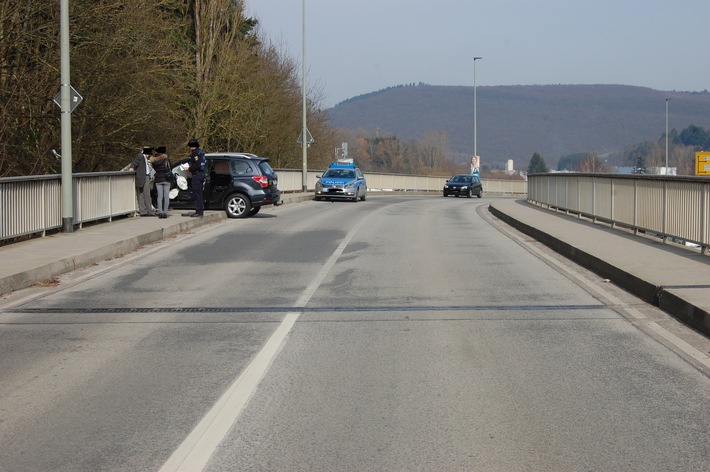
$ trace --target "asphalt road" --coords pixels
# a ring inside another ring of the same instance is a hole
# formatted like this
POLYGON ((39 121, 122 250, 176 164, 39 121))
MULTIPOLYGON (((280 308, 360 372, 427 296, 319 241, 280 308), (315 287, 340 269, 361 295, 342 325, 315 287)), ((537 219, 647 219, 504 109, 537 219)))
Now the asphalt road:
POLYGON ((249 220, 225 222, 148 247, 132 255, 63 276, 58 285, 19 293, 0 303, 0 471, 445 471, 586 471, 591 470, 710 471, 710 379, 669 348, 645 334, 631 312, 661 320, 665 315, 549 252, 494 220, 485 209, 487 199, 371 196, 366 202, 309 202, 270 209, 249 220))

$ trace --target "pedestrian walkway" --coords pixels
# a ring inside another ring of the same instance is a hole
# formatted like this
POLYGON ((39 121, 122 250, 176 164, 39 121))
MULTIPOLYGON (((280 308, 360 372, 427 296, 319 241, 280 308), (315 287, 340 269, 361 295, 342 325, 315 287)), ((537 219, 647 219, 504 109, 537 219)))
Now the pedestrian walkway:
MULTIPOLYGON (((710 336, 710 256, 701 254, 696 250, 664 243, 659 239, 643 236, 531 205, 522 199, 502 198, 492 200, 488 210, 497 217, 584 267, 594 272, 710 336)), ((0 247, 0 295, 52 279, 64 273, 131 252, 146 244, 197 228, 202 225, 216 223, 226 218, 223 211, 207 212, 203 218, 180 217, 181 211, 174 209, 168 219, 146 217, 127 218, 109 223, 85 227, 73 233, 63 233, 0 247)), ((313 194, 287 194, 282 197, 286 203, 311 199, 313 194)))
POLYGON ((142 246, 181 233, 189 231, 199 226, 217 222, 224 218, 224 212, 207 212, 203 218, 190 218, 180 216, 180 211, 173 210, 170 217, 165 219, 154 217, 128 217, 109 222, 87 226, 72 233, 60 233, 0 247, 0 294, 28 287, 39 282, 50 280, 64 273, 132 252, 142 246))
MULTIPOLYGON (((132 217, 117 219, 115 221, 86 226, 71 233, 60 233, 0 247, 0 296, 9 292, 29 287, 35 284, 50 280, 69 271, 86 267, 133 251, 145 245, 179 234, 184 233, 204 225, 214 224, 227 218, 224 211, 206 211, 202 218, 185 217, 180 215, 190 210, 171 210, 169 218, 163 219, 155 217, 132 217)), ((287 204, 312 198, 312 194, 282 194, 282 201, 287 204)))

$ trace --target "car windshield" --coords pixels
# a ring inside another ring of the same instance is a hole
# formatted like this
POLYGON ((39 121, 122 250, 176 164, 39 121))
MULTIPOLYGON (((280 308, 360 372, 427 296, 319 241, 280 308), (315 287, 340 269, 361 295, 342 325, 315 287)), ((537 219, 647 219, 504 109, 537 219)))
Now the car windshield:
POLYGON ((353 170, 343 169, 328 169, 323 175, 323 177, 340 178, 347 178, 351 179, 355 178, 355 173, 353 170))
POLYGON ((473 180, 471 176, 463 175, 455 175, 451 180, 451 182, 469 183, 473 180))

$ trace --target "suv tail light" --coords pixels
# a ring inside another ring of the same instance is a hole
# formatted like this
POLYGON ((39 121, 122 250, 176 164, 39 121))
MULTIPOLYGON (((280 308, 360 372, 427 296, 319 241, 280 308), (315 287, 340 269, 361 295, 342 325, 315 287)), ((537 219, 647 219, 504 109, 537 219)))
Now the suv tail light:
POLYGON ((253 176, 252 178, 261 185, 262 188, 264 188, 268 187, 268 177, 266 176, 253 176))

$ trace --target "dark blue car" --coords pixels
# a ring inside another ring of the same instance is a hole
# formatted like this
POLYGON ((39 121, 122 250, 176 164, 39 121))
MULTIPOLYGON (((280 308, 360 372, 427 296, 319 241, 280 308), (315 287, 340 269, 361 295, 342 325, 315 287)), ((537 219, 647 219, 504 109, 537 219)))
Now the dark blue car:
POLYGON ((475 194, 478 198, 482 198, 483 189, 481 181, 477 175, 469 174, 458 174, 453 176, 447 181, 443 188, 443 196, 446 197, 452 195, 457 197, 462 196, 470 198, 475 194))

